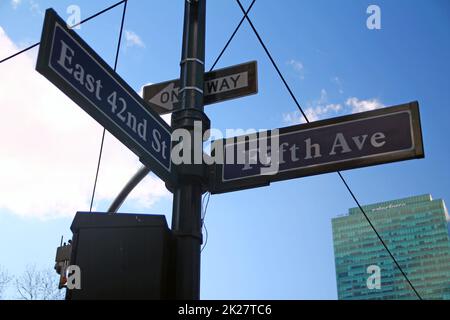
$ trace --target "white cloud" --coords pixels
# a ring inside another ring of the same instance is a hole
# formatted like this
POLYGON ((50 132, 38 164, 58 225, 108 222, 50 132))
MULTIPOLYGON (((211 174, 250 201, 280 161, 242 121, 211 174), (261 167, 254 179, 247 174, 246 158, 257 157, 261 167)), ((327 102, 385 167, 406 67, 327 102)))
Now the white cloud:
POLYGON ((303 71, 304 67, 304 65, 299 61, 292 59, 287 63, 290 65, 295 69, 293 70, 300 71, 298 72, 303 71))
POLYGON ((41 9, 39 4, 34 0, 31 0, 29 1, 30 9, 34 14, 37 14, 43 16, 44 14, 44 13, 41 9))
POLYGON ((363 100, 359 100, 359 99, 355 97, 347 98, 346 105, 352 108, 351 113, 356 113, 373 110, 385 107, 386 106, 376 99, 363 100))
POLYGON ((292 59, 288 61, 287 64, 292 67, 293 70, 299 75, 302 80, 304 79, 304 67, 303 63, 297 60, 293 59, 292 59))
POLYGON ((321 105, 322 104, 326 103, 328 99, 328 95, 326 90, 325 89, 321 89, 321 91, 320 98, 316 101, 313 103, 321 105))
MULTIPOLYGON (((44 14, 44 13, 41 9, 40 5, 39 4, 36 0, 28 0, 29 8, 29 9, 32 13, 37 14, 43 16, 44 14)), ((15 10, 24 2, 21 0, 10 0, 10 3, 13 9, 15 10)))
MULTIPOLYGON (((351 97, 346 100, 345 104, 335 103, 328 103, 328 94, 326 90, 322 88, 319 98, 307 104, 307 108, 304 109, 306 116, 310 122, 316 121, 325 118, 329 118, 335 116, 339 113, 356 113, 373 110, 385 107, 378 99, 361 100, 355 97, 351 97)), ((295 111, 290 113, 285 113, 282 115, 283 121, 289 125, 292 125, 306 122, 306 121, 300 111, 295 111)))
POLYGON ((339 93, 342 94, 344 93, 343 87, 341 79, 337 76, 333 77, 332 76, 331 80, 337 87, 339 93))
MULTIPOLYGON (((328 103, 328 98, 326 90, 322 88, 321 94, 319 99, 312 102, 304 111, 306 116, 310 122, 316 121, 321 119, 325 117, 329 117, 337 113, 342 110, 342 104, 336 104, 328 103)), ((300 111, 295 111, 295 112, 283 114, 283 121, 290 125, 302 123, 306 123, 306 119, 303 116, 300 111)))
POLYGON ((19 5, 20 5, 22 0, 11 0, 11 7, 12 5, 13 9, 17 9, 19 5))
MULTIPOLYGON (((22 54, 0 65, 0 101, 2 112, 0 119, 0 208, 25 217, 50 218, 64 216, 73 216, 77 210, 88 210, 101 138, 102 127, 47 80, 35 71, 35 59, 27 54, 22 54)), ((95 202, 102 200, 112 200, 141 165, 136 156, 112 136, 107 133, 95 202)), ((137 201, 140 206, 151 207, 156 201, 170 196, 162 181, 150 175, 135 189, 128 199, 137 201)), ((0 58, 18 51, 17 47, 0 27, 0 58)))
MULTIPOLYGON (((311 122, 313 122, 321 119, 325 116, 330 116, 330 112, 334 114, 342 110, 342 106, 339 104, 326 104, 328 105, 313 107, 315 108, 309 107, 304 110, 307 118, 311 122)), ((283 114, 283 121, 290 125, 292 125, 307 122, 303 116, 299 111, 295 111, 295 112, 283 114)))
POLYGON ((142 48, 146 46, 145 45, 141 38, 135 33, 132 31, 126 30, 125 33, 126 46, 129 47, 137 46, 142 48))

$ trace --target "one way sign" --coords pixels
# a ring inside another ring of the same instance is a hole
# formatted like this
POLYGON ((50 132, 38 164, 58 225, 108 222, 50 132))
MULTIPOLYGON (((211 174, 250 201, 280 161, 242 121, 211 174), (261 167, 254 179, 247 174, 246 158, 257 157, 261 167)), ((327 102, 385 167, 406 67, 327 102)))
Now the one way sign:
MULTIPOLYGON (((221 101, 233 99, 257 93, 257 65, 256 61, 246 63, 205 73, 204 100, 204 105, 216 103, 221 101)), ((179 107, 179 91, 180 81, 177 79, 161 83, 145 86, 143 92, 143 97, 153 110, 160 114, 165 114, 170 113, 179 107)))

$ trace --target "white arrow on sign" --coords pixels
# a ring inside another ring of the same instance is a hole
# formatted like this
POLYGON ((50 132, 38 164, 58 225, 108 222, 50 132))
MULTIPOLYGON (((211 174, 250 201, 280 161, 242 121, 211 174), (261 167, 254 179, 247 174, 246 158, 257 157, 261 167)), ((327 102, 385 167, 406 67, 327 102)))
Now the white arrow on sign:
POLYGON ((175 87, 175 83, 171 82, 168 86, 164 88, 151 99, 149 101, 154 104, 168 111, 172 111, 173 109, 174 104, 179 102, 178 101, 179 87, 175 87))

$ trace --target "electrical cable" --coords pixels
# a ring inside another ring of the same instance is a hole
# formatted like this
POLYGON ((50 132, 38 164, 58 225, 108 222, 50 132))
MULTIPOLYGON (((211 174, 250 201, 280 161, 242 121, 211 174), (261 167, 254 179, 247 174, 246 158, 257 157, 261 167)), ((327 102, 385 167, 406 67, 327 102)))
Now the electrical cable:
MULTIPOLYGON (((106 130, 107 129, 103 128, 102 136, 99 154, 96 173, 94 183, 89 212, 90 212, 91 214, 93 205, 96 189, 101 162, 104 144, 106 130)), ((126 14, 127 6, 127 1, 129 0, 125 0, 121 2, 125 3, 124 4, 119 35, 116 52, 114 67, 114 71, 116 71, 120 49, 123 32, 124 22, 126 14)))
POLYGON ((247 16, 251 10, 256 0, 253 0, 249 7, 248 7, 247 11, 245 11, 244 15, 241 19, 237 26, 230 37, 226 43, 224 47, 212 65, 210 69, 210 72, 214 69, 216 65, 219 61, 231 42, 234 38, 236 34, 245 20, 247 16))
POLYGON ((203 227, 205 230, 205 242, 201 249, 201 254, 207 245, 209 236, 207 226, 206 228, 206 223, 203 223, 203 227))
POLYGON ((202 253, 207 244, 209 235, 208 236, 208 232, 205 221, 207 211, 210 199, 211 193, 209 192, 203 196, 202 203, 202 215, 201 220, 202 228, 206 229, 205 230, 205 242, 201 249, 201 251, 202 253), (206 197, 207 197, 207 200, 205 206, 204 205, 206 197))
MULTIPOLYGON (((245 20, 245 19, 251 10, 256 0, 253 0, 242 18, 241 19, 223 48, 215 60, 210 69, 210 71, 212 71, 220 60, 227 49, 229 45, 234 38, 240 28, 245 20)), ((211 194, 209 191, 208 193, 203 196, 202 201, 202 213, 201 222, 202 226, 205 230, 205 242, 201 249, 201 253, 204 250, 207 244, 209 235, 208 236, 208 231, 205 223, 205 219, 208 207, 211 194), (205 207, 203 210, 203 205, 205 201, 206 197, 208 197, 208 199, 206 203, 205 207)))
MULTIPOLYGON (((74 25, 69 28, 73 28, 82 24, 89 21, 89 20, 93 19, 102 14, 110 10, 127 1, 129 0, 122 0, 94 14, 74 25)), ((40 44, 40 42, 38 42, 28 47, 1 60, 0 59, 0 64, 9 60, 23 53, 32 49, 40 44)))
MULTIPOLYGON (((360 204, 355 195, 342 175, 340 171, 336 171, 349 192, 361 211, 371 227, 399 270, 410 286, 419 299, 422 300, 421 295, 417 291, 406 274, 403 270, 386 244, 372 223, 360 204)), ((267 55, 272 64, 273 65, 289 93, 292 98, 308 124, 310 122, 290 87, 286 81, 273 58, 264 42, 260 36, 248 15, 245 15, 245 17, 267 55)), ((240 1, 241 0, 236 0, 236 1, 244 15, 246 12, 240 1)))

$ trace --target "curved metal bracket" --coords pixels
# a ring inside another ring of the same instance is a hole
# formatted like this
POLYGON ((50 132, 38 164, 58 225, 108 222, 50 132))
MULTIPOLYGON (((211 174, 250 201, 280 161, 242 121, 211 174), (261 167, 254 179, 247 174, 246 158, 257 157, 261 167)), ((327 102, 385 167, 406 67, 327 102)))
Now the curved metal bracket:
POLYGON ((110 206, 107 212, 109 213, 116 214, 118 210, 119 210, 123 203, 134 188, 149 174, 151 170, 145 166, 142 166, 124 187, 121 191, 116 197, 110 206))

